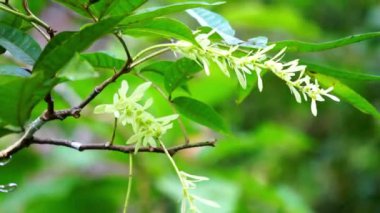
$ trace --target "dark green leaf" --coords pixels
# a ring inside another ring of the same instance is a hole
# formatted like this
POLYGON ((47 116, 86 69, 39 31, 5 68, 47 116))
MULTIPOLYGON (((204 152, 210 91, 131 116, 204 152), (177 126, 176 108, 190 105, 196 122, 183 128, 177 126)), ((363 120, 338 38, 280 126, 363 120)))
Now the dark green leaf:
POLYGON ((107 16, 108 15, 113 16, 117 16, 121 15, 126 16, 132 13, 133 11, 137 9, 142 5, 148 1, 146 0, 102 0, 97 2, 90 7, 94 12, 96 16, 102 18, 107 16))
POLYGON ((173 100, 173 102, 181 114, 194 121, 201 124, 211 128, 215 130, 220 131, 226 132, 227 131, 227 127, 222 118, 215 110, 206 104, 197 100, 191 98, 185 97, 178 97, 173 100))
POLYGON ((167 15, 173 13, 184 11, 184 10, 199 7, 210 6, 219 5, 225 2, 221 2, 209 3, 203 2, 185 2, 181 3, 178 3, 161 7, 148 8, 134 15, 132 15, 124 19, 121 24, 126 25, 127 25, 145 20, 152 19, 158 17, 167 15))
POLYGON ((159 74, 163 76, 165 75, 165 73, 169 71, 171 67, 174 63, 173 61, 157 61, 159 62, 154 62, 150 64, 149 64, 141 69, 140 72, 153 72, 159 74))
POLYGON ((325 50, 332 49, 359 42, 380 37, 380 32, 372 32, 374 33, 369 33, 353 35, 333 41, 326 42, 320 43, 312 43, 299 41, 295 41, 291 40, 274 42, 276 45, 275 49, 281 49, 285 47, 287 47, 287 51, 302 52, 312 52, 321 51, 325 50))
POLYGON ((0 104, 2 108, 0 111, 0 119, 10 124, 17 126, 22 126, 29 117, 31 111, 38 102, 43 99, 48 92, 57 83, 56 72, 60 70, 63 66, 67 64, 76 53, 81 51, 88 47, 93 42, 107 33, 111 32, 114 26, 116 26, 123 17, 115 17, 97 23, 84 28, 80 31, 75 33, 66 33, 56 37, 52 41, 44 50, 34 67, 33 74, 30 78, 23 78, 11 76, 2 76, 0 79, 0 95, 2 98, 0 104))
POLYGON ((4 47, 0 46, 0 55, 5 53, 6 51, 6 49, 4 47))
POLYGON ((192 31, 186 25, 179 21, 173 19, 165 18, 156 18, 154 19, 145 21, 129 25, 123 30, 123 33, 128 34, 132 33, 135 34, 137 33, 141 35, 149 35, 153 34, 161 36, 168 38, 174 38, 180 40, 185 40, 196 44, 192 31))
POLYGON ((301 62, 302 64, 307 65, 308 70, 323 74, 341 79, 357 80, 366 81, 378 81, 380 80, 380 76, 378 75, 373 75, 365 73, 359 72, 353 72, 345 70, 335 68, 331 67, 323 66, 311 63, 305 62, 301 62))
POLYGON ((31 37, 25 33, 18 29, 13 27, 2 24, 0 24, 0 45, 6 49, 16 58, 27 64, 33 65, 41 53, 41 49, 37 42, 31 37))
POLYGON ((122 17, 114 17, 112 18, 106 19, 84 28, 80 31, 76 33, 65 34, 62 36, 58 36, 54 38, 51 42, 52 45, 48 45, 43 51, 34 68, 33 73, 43 73, 47 78, 54 77, 55 73, 61 69, 65 65, 69 62, 76 52, 81 52, 87 48, 95 41, 106 34, 111 32, 116 25, 124 18, 122 17))
POLYGON ((187 58, 182 58, 173 63, 168 70, 164 73, 165 81, 165 88, 170 95, 173 91, 179 87, 184 86, 187 81, 196 73, 202 70, 202 67, 200 66, 194 61, 187 58))
POLYGON ((363 97, 359 94, 346 85, 335 79, 321 74, 315 74, 316 79, 324 86, 327 87, 333 86, 334 88, 334 93, 339 97, 345 100, 364 113, 370 114, 371 115, 378 119, 380 119, 380 114, 376 108, 369 102, 363 97))
POLYGON ((96 69, 103 69, 120 70, 123 66, 126 63, 122 60, 117 58, 115 58, 105 53, 97 52, 95 53, 87 53, 81 54, 81 57, 85 59, 87 61, 96 69))
POLYGON ((5 75, 0 77, 0 94, 1 98, 0 103, 1 107, 0 114, 0 119, 4 122, 16 126, 22 126, 29 117, 30 113, 33 108, 38 102, 41 99, 47 94, 48 90, 45 84, 52 83, 48 81, 44 82, 37 78, 39 77, 29 78, 14 76, 9 76, 5 75))
POLYGON ((27 77, 31 75, 30 73, 23 68, 17 67, 19 66, 11 65, 0 65, 0 75, 10 75, 23 77, 27 77))
POLYGON ((15 28, 19 28, 22 24, 23 20, 17 16, 13 14, 4 11, 0 11, 0 24, 4 24, 15 28))
POLYGON ((91 17, 87 11, 86 13, 86 9, 85 9, 89 2, 88 0, 53 0, 65 6, 81 15, 86 17, 91 18, 91 17))
POLYGON ((196 73, 203 69, 194 61, 187 58, 182 58, 176 61, 160 61, 152 63, 146 66, 139 71, 141 72, 145 72, 149 71, 157 73, 164 77, 164 82, 166 91, 170 94, 176 89, 180 87, 187 91, 186 82, 196 73))

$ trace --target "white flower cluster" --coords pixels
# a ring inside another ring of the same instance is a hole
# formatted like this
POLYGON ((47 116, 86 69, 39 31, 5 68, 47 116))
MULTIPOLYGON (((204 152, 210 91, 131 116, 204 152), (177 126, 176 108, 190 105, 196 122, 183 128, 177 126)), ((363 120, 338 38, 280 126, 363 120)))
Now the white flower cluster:
POLYGON ((328 94, 333 90, 333 86, 327 89, 321 89, 316 79, 313 83, 311 77, 305 74, 306 66, 299 64, 297 59, 290 62, 284 63, 280 62, 285 53, 285 48, 280 51, 277 55, 271 58, 267 57, 266 53, 275 47, 271 45, 257 51, 245 52, 239 49, 238 45, 226 48, 224 44, 213 43, 209 38, 216 31, 212 31, 207 34, 197 34, 196 39, 198 46, 186 41, 179 41, 171 47, 174 52, 178 52, 186 57, 196 61, 204 68, 206 75, 210 75, 210 62, 215 63, 226 76, 230 78, 230 70, 234 71, 241 86, 245 89, 247 85, 246 75, 250 75, 254 72, 257 76, 257 85, 260 92, 263 90, 263 83, 261 77, 262 70, 267 70, 273 72, 276 76, 285 81, 299 104, 302 100, 300 93, 302 93, 305 100, 311 99, 311 110, 313 115, 316 116, 317 112, 316 101, 324 101, 323 95, 335 101, 339 101, 338 97, 328 94))
POLYGON ((114 94, 113 100, 113 104, 105 104, 99 105, 94 109, 94 113, 98 114, 105 113, 112 113, 120 122, 123 126, 130 124, 135 134, 128 139, 127 144, 132 144, 136 143, 136 152, 140 146, 149 146, 156 147, 159 140, 167 131, 168 129, 172 128, 172 121, 178 118, 177 114, 167 116, 159 118, 156 118, 151 114, 145 111, 153 104, 153 99, 148 99, 142 106, 139 102, 143 97, 146 90, 151 86, 151 82, 147 82, 139 85, 133 93, 129 96, 127 96, 128 89, 129 87, 127 81, 122 81, 121 86, 116 94, 114 94))

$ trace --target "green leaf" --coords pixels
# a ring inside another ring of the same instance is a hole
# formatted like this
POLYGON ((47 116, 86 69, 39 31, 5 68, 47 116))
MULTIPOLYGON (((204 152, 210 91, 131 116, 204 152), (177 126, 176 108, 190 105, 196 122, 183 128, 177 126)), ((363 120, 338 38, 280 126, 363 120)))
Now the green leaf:
POLYGON ((345 100, 364 113, 369 114, 375 117, 375 118, 380 119, 380 114, 378 110, 369 102, 363 97, 359 94, 346 85, 342 83, 336 79, 320 74, 315 74, 314 76, 324 87, 328 87, 332 86, 334 87, 334 91, 333 92, 339 97, 345 100))
POLYGON ((22 24, 23 20, 17 16, 8 12, 7 12, 0 10, 0 24, 4 24, 15 28, 19 28, 22 24))
POLYGON ((200 66, 194 61, 187 58, 182 58, 176 61, 160 61, 152 63, 146 66, 139 71, 144 72, 151 71, 161 75, 164 77, 164 83, 166 91, 170 94, 176 89, 180 87, 186 90, 186 82, 191 79, 194 74, 202 70, 202 67, 200 66))
POLYGON ((367 33, 354 35, 332 41, 320 43, 313 43, 298 41, 289 40, 283 41, 274 42, 276 45, 275 50, 281 49, 287 47, 287 51, 300 52, 313 52, 320 51, 337 48, 359 42, 363 41, 380 37, 380 32, 374 32, 370 33, 367 33))
POLYGON ((82 59, 83 58, 91 64, 91 66, 97 69, 103 70, 104 69, 119 70, 124 66, 125 62, 124 60, 113 57, 105 53, 97 52, 95 53, 85 53, 81 54, 82 59))
POLYGON ((27 34, 18 29, 4 24, 0 24, 0 45, 6 49, 16 58, 27 64, 33 65, 41 53, 41 49, 38 43, 31 37, 27 34))
POLYGON ((305 65, 307 65, 307 70, 313 71, 319 73, 341 79, 355 80, 368 81, 378 81, 380 80, 380 76, 378 75, 374 75, 365 73, 357 72, 353 72, 341 69, 334 68, 306 62, 300 62, 305 65))
POLYGON ((123 20, 121 24, 126 25, 132 24, 133 23, 142 21, 155 18, 158 17, 167 15, 173 13, 184 11, 184 10, 198 7, 211 6, 219 5, 225 3, 223 2, 208 3, 204 2, 185 2, 181 3, 177 3, 161 7, 155 7, 146 9, 134 15, 127 17, 123 20))
POLYGON ((153 72, 158 74, 164 76, 167 71, 168 73, 171 67, 174 63, 173 61, 156 61, 158 62, 154 62, 147 65, 140 70, 140 72, 153 72))
POLYGON ((34 78, 28 78, 16 76, 11 76, 5 75, 0 77, 0 103, 1 107, 0 114, 0 120, 8 124, 16 126, 22 126, 29 117, 31 111, 38 101, 46 95, 48 91, 44 85, 50 82, 42 82, 34 78))
POLYGON ((206 126, 218 131, 227 132, 227 127, 222 117, 211 107, 204 103, 194 99, 186 97, 178 97, 173 100, 174 104, 181 114, 194 121, 198 123, 206 126))
POLYGON ((30 73, 23 68, 17 67, 19 66, 11 65, 0 65, 0 75, 10 75, 14 76, 27 77, 31 75, 30 73))
POLYGON ((106 34, 111 32, 116 25, 124 18, 122 17, 113 17, 96 23, 88 26, 84 28, 80 31, 75 33, 66 33, 63 35, 54 37, 50 44, 45 48, 40 57, 34 66, 33 73, 42 73, 48 78, 54 77, 57 71, 58 71, 65 65, 69 62, 76 52, 80 52, 84 50, 90 46, 94 42, 98 39, 106 34))
POLYGON ((170 95, 175 89, 179 87, 184 86, 189 79, 191 79, 194 74, 204 69, 200 66, 194 61, 187 58, 182 58, 173 63, 168 70, 164 73, 165 81, 165 88, 170 95))
POLYGON ((97 77, 99 75, 98 74, 91 65, 88 61, 83 58, 78 54, 75 54, 75 55, 71 60, 62 70, 57 73, 57 77, 65 78, 70 80, 72 81, 76 80, 80 80, 97 77))
POLYGON ((85 8, 89 1, 87 0, 53 0, 72 10, 83 16, 90 18, 92 17, 86 12, 85 8))
POLYGON ((154 34, 168 38, 174 38, 180 40, 185 40, 196 44, 192 31, 186 25, 179 21, 173 19, 165 18, 156 18, 154 19, 145 21, 129 25, 123 30, 123 33, 128 34, 134 34, 149 35, 154 34))
POLYGON ((146 0, 101 0, 91 5, 90 7, 94 12, 96 16, 102 18, 107 16, 108 15, 113 16, 117 16, 121 15, 126 16, 130 14, 141 6, 148 1, 146 0))
POLYGON ((75 54, 87 48, 92 43, 105 34, 111 32, 114 27, 124 18, 122 17, 116 17, 114 18, 106 19, 95 24, 85 27, 81 31, 74 33, 66 33, 56 36, 47 46, 41 54, 36 63, 33 70, 33 75, 29 78, 23 78, 12 76, 2 76, 0 79, 0 96, 2 97, 0 103, 2 110, 0 110, 0 119, 10 124, 17 126, 22 126, 29 117, 31 111, 38 102, 42 100, 51 89, 57 82, 56 74, 60 69, 70 61, 75 54))

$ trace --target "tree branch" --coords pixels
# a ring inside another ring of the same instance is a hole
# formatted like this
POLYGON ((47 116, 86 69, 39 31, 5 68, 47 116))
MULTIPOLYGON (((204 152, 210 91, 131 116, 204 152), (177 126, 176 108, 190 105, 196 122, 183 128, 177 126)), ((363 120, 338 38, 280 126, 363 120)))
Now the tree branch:
MULTIPOLYGON (((61 146, 77 150, 78 151, 97 150, 108 151, 112 151, 131 154, 135 152, 135 145, 122 146, 124 145, 109 145, 108 143, 96 144, 86 144, 79 142, 72 141, 66 140, 48 139, 44 139, 38 138, 32 137, 34 138, 24 138, 23 140, 24 142, 19 146, 8 149, 0 156, 0 160, 8 158, 14 154, 34 144, 44 145, 61 146)), ((168 148, 168 152, 173 155, 180 151, 200 147, 215 147, 216 140, 208 141, 196 143, 188 144, 181 145, 168 148)), ((141 147, 137 152, 162 153, 166 153, 162 147, 141 147)))

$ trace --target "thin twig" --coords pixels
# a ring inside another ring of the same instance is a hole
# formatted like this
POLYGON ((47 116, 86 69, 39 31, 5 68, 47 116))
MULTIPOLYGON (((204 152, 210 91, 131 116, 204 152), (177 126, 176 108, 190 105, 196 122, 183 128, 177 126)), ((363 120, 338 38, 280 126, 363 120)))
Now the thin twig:
MULTIPOLYGON (((9 158, 9 157, 31 145, 37 144, 44 145, 61 146, 69 148, 80 151, 95 150, 108 151, 112 151, 124 153, 128 153, 133 154, 135 151, 135 145, 128 145, 124 146, 120 145, 114 145, 108 146, 107 143, 95 144, 86 144, 79 142, 66 140, 50 139, 42 139, 33 137, 35 138, 25 138, 21 140, 25 141, 19 146, 13 148, 9 148, 5 151, 2 152, 0 156, 0 160, 9 158)), ((216 143, 216 139, 212 141, 208 141, 181 145, 172 147, 167 149, 170 155, 174 155, 178 152, 183 150, 201 147, 214 147, 216 143)), ((161 147, 143 147, 138 149, 138 152, 161 153, 165 153, 165 150, 161 147)))
POLYGON ((125 41, 123 39, 118 33, 114 33, 115 37, 119 40, 122 45, 127 57, 126 65, 127 64, 131 64, 133 60, 129 50, 127 46, 125 41))
POLYGON ((0 152, 0 159, 6 159, 10 158, 12 154, 17 152, 21 150, 27 146, 26 141, 33 137, 34 133, 40 129, 45 123, 44 119, 38 118, 30 124, 22 137, 17 141, 5 149, 0 152))

